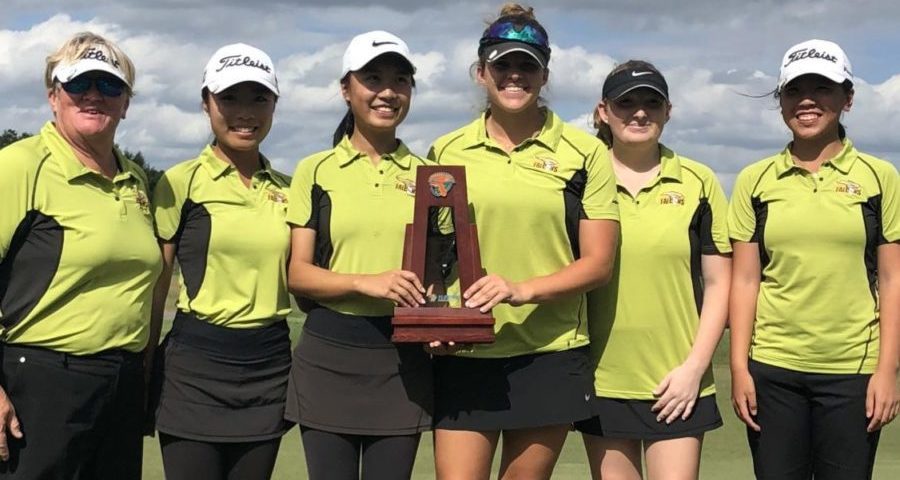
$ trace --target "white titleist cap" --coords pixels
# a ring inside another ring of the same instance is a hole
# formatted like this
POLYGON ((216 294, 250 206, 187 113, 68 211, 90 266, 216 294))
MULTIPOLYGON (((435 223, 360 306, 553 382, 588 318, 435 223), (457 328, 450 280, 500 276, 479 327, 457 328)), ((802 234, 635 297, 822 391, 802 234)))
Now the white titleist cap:
POLYGON ((848 81, 853 82, 852 67, 844 51, 835 43, 824 40, 813 39, 795 45, 788 49, 784 56, 781 66, 778 87, 779 91, 790 81, 802 75, 815 74, 823 76, 837 83, 848 81))
POLYGON ((205 67, 202 88, 208 88, 211 93, 216 94, 234 85, 244 82, 253 82, 261 84, 271 90, 275 95, 279 95, 278 84, 273 63, 271 59, 265 52, 249 45, 241 43, 225 45, 214 53, 205 67))
POLYGON ((120 59, 111 50, 104 46, 99 44, 94 44, 87 48, 74 63, 64 64, 60 63, 54 69, 52 73, 52 77, 63 83, 69 82, 76 77, 84 73, 91 71, 101 71, 109 73, 123 81, 130 89, 132 86, 121 67, 120 59))
POLYGON ((410 52, 406 43, 397 36, 385 31, 376 30, 358 35, 352 39, 343 56, 343 65, 340 79, 350 72, 359 70, 378 56, 389 53, 393 53, 402 57, 410 66, 415 74, 415 66, 410 58, 410 52))

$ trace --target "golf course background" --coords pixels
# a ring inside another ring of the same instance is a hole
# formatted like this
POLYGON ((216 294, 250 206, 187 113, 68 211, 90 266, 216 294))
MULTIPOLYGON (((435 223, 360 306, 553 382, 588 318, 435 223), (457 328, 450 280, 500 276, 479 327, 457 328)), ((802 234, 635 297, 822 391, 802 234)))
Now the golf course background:
MULTIPOLYGON (((701 464, 701 479, 750 480, 754 478, 743 424, 735 417, 730 404, 730 376, 728 366, 728 342, 727 331, 716 352, 713 362, 717 388, 717 402, 725 423, 723 427, 707 434, 704 441, 701 464)), ((882 433, 876 461, 874 479, 879 480, 900 480, 900 419, 891 423, 882 433)), ((298 429, 294 426, 285 436, 281 444, 273 478, 279 480, 301 480, 307 478, 304 456, 300 442, 298 429)), ((569 436, 553 474, 553 479, 565 480, 586 479, 591 478, 580 434, 572 432, 569 436)), ((425 433, 422 438, 414 470, 413 480, 434 479, 434 470, 431 433, 425 433)), ((155 480, 164 479, 162 464, 157 438, 146 437, 144 445, 144 479, 155 480)), ((292 341, 296 341, 304 318, 301 314, 294 314, 288 320, 291 330, 292 341)), ((174 312, 174 298, 177 291, 177 284, 170 291, 170 305, 163 331, 167 331, 174 312)), ((495 455, 494 474, 495 478, 499 455, 495 455)))

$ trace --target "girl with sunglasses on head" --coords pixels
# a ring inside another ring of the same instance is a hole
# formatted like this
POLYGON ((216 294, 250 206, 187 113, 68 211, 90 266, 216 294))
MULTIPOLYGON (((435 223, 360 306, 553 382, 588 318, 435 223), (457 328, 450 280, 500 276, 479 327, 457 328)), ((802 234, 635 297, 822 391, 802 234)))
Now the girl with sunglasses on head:
POLYGON ((426 291, 417 275, 401 269, 405 227, 413 220, 416 167, 430 163, 412 154, 395 132, 409 112, 415 69, 406 42, 386 31, 372 31, 354 37, 345 51, 340 82, 342 95, 349 109, 334 134, 333 148, 300 160, 291 185, 291 204, 287 220, 291 224, 292 246, 289 274, 290 290, 301 298, 307 317, 294 353, 286 417, 299 424, 309 477, 313 480, 409 479, 422 431, 430 430, 433 400, 431 360, 420 344, 392 344, 391 318, 394 306, 412 307, 424 304, 426 291))
POLYGON ((0 277, 0 357, 0 478, 134 480, 141 478, 143 412, 145 387, 142 351, 148 343, 152 287, 161 269, 159 250, 154 239, 146 173, 115 148, 115 134, 133 95, 135 66, 116 44, 96 34, 85 32, 73 36, 46 59, 44 82, 53 118, 35 135, 0 150, 0 277))
POLYGON ((551 50, 546 32, 529 8, 507 3, 481 36, 474 72, 477 81, 487 92, 488 106, 483 115, 468 125, 435 141, 429 157, 445 165, 464 165, 483 264, 486 274, 461 295, 465 306, 493 312, 497 341, 436 357, 435 456, 438 479, 489 479, 492 457, 502 435, 500 478, 549 478, 573 421, 591 417, 590 402, 593 392, 587 328, 585 292, 604 283, 611 273, 618 229, 614 178, 603 143, 566 123, 538 101, 546 81, 551 50))
POLYGON ((730 305, 732 396, 735 413, 745 423, 757 479, 871 479, 880 430, 897 416, 900 405, 897 378, 900 365, 900 184, 894 165, 858 151, 847 136, 840 117, 852 107, 854 96, 852 68, 843 50, 832 41, 810 40, 791 47, 784 55, 775 96, 793 139, 782 152, 748 166, 737 176, 729 216, 729 228, 734 247, 734 273, 730 305))
POLYGON ((723 425, 717 408, 710 362, 726 323, 731 268, 730 247, 727 231, 727 201, 714 173, 708 167, 679 155, 659 142, 671 112, 667 81, 649 62, 632 60, 615 67, 605 79, 601 100, 594 111, 597 136, 607 144, 617 180, 617 197, 621 215, 621 245, 611 283, 589 295, 591 347, 595 366, 596 417, 575 424, 583 434, 593 478, 642 479, 642 453, 649 479, 698 477, 703 433, 723 425))
POLYGON ((201 92, 203 110, 207 113, 215 140, 196 157, 166 170, 154 192, 154 212, 165 265, 154 296, 154 324, 158 336, 174 261, 178 259, 182 286, 172 327, 157 354, 156 374, 159 393, 156 421, 166 479, 266 479, 272 473, 282 435, 290 426, 283 417, 290 358, 290 341, 285 317, 290 313, 286 266, 289 250, 289 230, 285 222, 290 178, 274 169, 259 148, 271 128, 279 90, 273 62, 263 51, 241 43, 224 46, 214 53, 205 67, 201 92))

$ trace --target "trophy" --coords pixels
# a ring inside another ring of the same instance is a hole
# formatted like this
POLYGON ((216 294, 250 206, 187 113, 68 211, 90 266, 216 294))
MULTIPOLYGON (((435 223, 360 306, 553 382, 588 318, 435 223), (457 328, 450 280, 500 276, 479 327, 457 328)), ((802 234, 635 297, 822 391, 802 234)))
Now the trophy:
POLYGON ((403 269, 415 273, 427 288, 425 305, 418 307, 395 307, 392 322, 393 330, 392 341, 399 343, 425 343, 433 341, 464 343, 490 343, 494 341, 494 319, 490 313, 483 313, 477 308, 451 307, 446 287, 449 260, 448 249, 455 250, 456 271, 458 275, 460 295, 485 273, 481 265, 476 226, 470 222, 466 186, 465 168, 461 166, 418 166, 417 173, 413 223, 406 226, 403 256, 403 269), (439 235, 434 223, 440 209, 450 210, 456 242, 450 241, 449 235, 439 235))

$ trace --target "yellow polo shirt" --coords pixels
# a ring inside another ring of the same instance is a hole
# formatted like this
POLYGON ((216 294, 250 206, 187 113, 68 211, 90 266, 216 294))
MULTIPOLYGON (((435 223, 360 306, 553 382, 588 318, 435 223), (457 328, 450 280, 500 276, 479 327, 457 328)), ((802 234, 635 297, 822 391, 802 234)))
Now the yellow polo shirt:
MULTIPOLYGON (((461 128, 437 139, 428 156, 443 165, 464 165, 466 169, 468 196, 477 230, 483 268, 487 271, 516 282, 557 272, 579 257, 579 222, 583 219, 619 220, 614 176, 605 146, 596 138, 563 122, 556 114, 547 109, 545 124, 537 136, 527 140, 509 153, 500 148, 486 135, 484 116, 461 128)), ((492 344, 478 345, 460 355, 479 357, 506 357, 539 352, 559 351, 588 345, 586 295, 573 295, 550 302, 513 307, 507 304, 499 304, 491 310, 495 320, 496 341, 492 344)))
POLYGON ((877 288, 877 249, 879 245, 900 240, 900 193, 897 170, 890 163, 859 152, 848 138, 840 153, 822 165, 818 173, 811 173, 794 165, 789 149, 746 167, 736 179, 729 215, 729 229, 732 240, 758 244, 762 269, 750 354, 757 361, 792 370, 833 374, 872 373, 876 367, 879 351, 879 302, 877 288))
POLYGON ((285 317, 291 310, 287 286, 287 260, 290 250, 290 231, 285 221, 288 205, 288 189, 290 178, 272 169, 267 159, 261 156, 262 167, 254 174, 249 188, 243 184, 235 167, 217 157, 211 146, 207 146, 197 158, 178 164, 167 171, 157 185, 153 198, 158 237, 162 240, 175 243, 180 271, 181 288, 177 308, 212 324, 232 328, 258 328, 285 317))
MULTIPOLYGON (((712 169, 661 146, 661 163, 659 175, 633 197, 624 187, 618 186, 621 233, 619 252, 613 276, 609 284, 589 294, 589 319, 592 353, 596 363, 595 386, 597 395, 603 397, 648 400, 654 399, 652 391, 667 374, 686 360, 693 346, 698 328, 703 296, 701 256, 732 252, 727 230, 727 200, 712 169)), ((701 379, 700 396, 715 393, 711 366, 701 379)))
POLYGON ((153 224, 147 192, 147 179, 142 169, 115 150, 119 171, 111 180, 82 165, 67 141, 61 137, 53 123, 48 122, 37 135, 20 141, 0 150, 0 190, 3 196, 0 207, 0 305, 2 328, 0 335, 5 343, 35 346, 78 355, 91 354, 111 349, 143 350, 148 338, 152 290, 161 269, 161 256, 153 232, 153 224))

